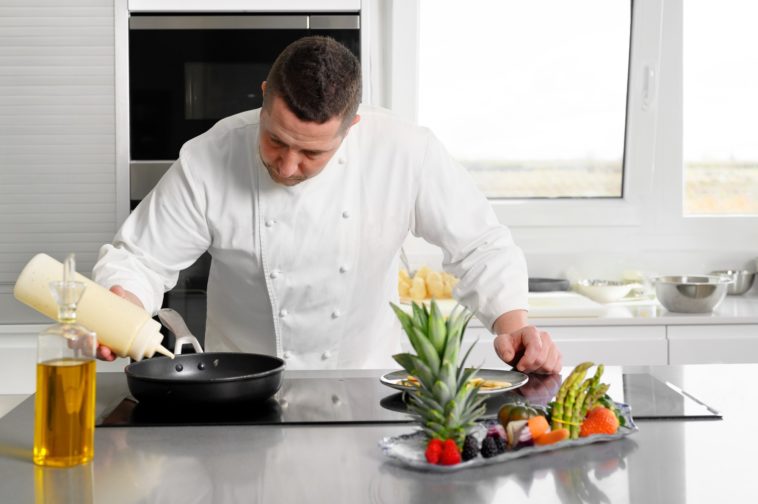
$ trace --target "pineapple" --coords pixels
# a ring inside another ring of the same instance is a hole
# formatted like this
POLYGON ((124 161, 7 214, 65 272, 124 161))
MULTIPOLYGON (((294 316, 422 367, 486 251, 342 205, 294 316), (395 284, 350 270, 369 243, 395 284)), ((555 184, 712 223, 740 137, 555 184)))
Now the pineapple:
POLYGON ((465 362, 473 347, 470 347, 459 364, 458 360, 463 334, 472 314, 464 308, 460 311, 456 308, 446 322, 436 303, 433 299, 430 308, 412 302, 413 316, 409 315, 396 305, 390 303, 408 337, 415 352, 397 354, 392 357, 408 372, 418 379, 419 385, 417 389, 409 393, 409 411, 418 417, 424 431, 430 439, 453 439, 460 448, 467 432, 485 411, 484 398, 476 395, 479 387, 468 382, 475 376, 477 369, 464 367, 465 362))

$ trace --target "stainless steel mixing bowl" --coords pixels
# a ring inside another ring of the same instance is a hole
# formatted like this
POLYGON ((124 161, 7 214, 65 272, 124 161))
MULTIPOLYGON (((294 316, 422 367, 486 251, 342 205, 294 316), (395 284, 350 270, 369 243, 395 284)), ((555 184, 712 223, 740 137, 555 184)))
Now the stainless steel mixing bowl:
POLYGON ((728 286, 727 291, 727 295, 742 295, 749 291, 753 284, 755 276, 755 273, 747 270, 721 270, 719 271, 712 271, 711 275, 725 276, 733 280, 733 283, 728 286))
POLYGON ((727 292, 727 287, 731 284, 731 280, 725 276, 715 275, 689 275, 685 276, 663 276, 652 279, 658 300, 668 310, 672 312, 691 313, 711 313, 725 297, 727 292))

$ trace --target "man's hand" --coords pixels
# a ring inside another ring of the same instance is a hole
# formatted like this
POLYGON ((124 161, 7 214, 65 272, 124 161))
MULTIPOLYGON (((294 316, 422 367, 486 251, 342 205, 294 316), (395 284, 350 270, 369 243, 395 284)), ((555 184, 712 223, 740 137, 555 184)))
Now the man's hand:
MULTIPOLYGON (((110 290, 113 293, 123 298, 144 309, 143 305, 137 296, 118 285, 114 285, 110 290)), ((96 355, 98 359, 106 361, 112 361, 116 359, 116 355, 109 347, 98 344, 96 355)))
POLYGON ((495 351, 502 360, 521 372, 549 374, 561 372, 562 360, 561 354, 547 332, 538 330, 535 326, 526 326, 514 332, 498 334, 494 341, 495 351))
POLYGON ((502 360, 521 372, 548 374, 560 372, 562 364, 560 352, 546 331, 540 331, 535 327, 527 324, 527 312, 523 310, 514 310, 503 314, 495 322, 493 326, 494 331, 497 335, 494 341, 495 351, 502 360))

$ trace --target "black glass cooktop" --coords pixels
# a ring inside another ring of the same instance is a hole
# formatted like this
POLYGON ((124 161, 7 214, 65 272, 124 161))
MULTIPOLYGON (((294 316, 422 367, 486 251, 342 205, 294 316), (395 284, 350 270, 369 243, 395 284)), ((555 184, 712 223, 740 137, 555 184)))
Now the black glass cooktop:
MULTIPOLYGON (((414 420, 406 411, 402 394, 381 384, 378 378, 285 378, 282 388, 272 399, 262 403, 235 404, 223 407, 207 405, 196 405, 185 408, 171 408, 140 404, 131 397, 126 397, 97 420, 97 426, 102 427, 197 425, 241 425, 367 423, 409 423, 414 420)), ((607 375, 611 384, 610 395, 631 405, 634 420, 659 419, 720 418, 720 414, 690 395, 647 374, 619 374, 615 377, 607 375)), ((520 389, 495 396, 487 400, 487 416, 494 418, 503 404, 527 397, 530 402, 544 405, 552 398, 560 384, 558 377, 531 376, 529 383, 520 389)))

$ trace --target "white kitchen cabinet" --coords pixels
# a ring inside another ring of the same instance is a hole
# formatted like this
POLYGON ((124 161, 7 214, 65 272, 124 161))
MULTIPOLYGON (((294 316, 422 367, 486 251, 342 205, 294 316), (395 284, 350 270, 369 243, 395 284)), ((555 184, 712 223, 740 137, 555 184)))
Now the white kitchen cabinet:
POLYGON ((661 326, 586 326, 554 327, 544 326, 540 328, 548 331, 563 353, 563 365, 572 366, 584 361, 591 361, 608 365, 666 365, 668 358, 668 350, 665 327, 661 326))
MULTIPOLYGON (((4 363, 0 368, 0 395, 7 394, 30 394, 35 392, 36 386, 36 350, 37 334, 48 325, 30 325, 0 325, 0 355, 4 363)), ((97 372, 120 372, 129 363, 129 359, 120 359, 111 362, 97 361, 97 372)))
POLYGON ((6 327, 0 327, 0 354, 4 363, 0 369, 0 394, 28 394, 35 392, 36 368, 36 336, 17 334, 13 331, 8 331, 6 327))
POLYGON ((669 364, 733 363, 758 363, 758 325, 752 324, 732 324, 730 325, 689 325, 667 326, 667 334, 669 345, 669 364))

